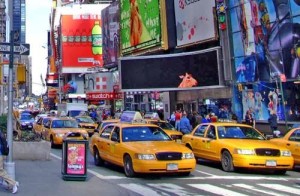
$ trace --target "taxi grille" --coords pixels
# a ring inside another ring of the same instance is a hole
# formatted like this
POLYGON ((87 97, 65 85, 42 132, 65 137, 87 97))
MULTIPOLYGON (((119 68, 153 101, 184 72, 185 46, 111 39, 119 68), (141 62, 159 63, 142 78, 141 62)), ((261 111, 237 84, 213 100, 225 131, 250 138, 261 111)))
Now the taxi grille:
POLYGON ((95 129, 95 127, 93 126, 83 126, 84 128, 91 129, 95 129))
POLYGON ((182 158, 182 153, 176 152, 159 152, 161 153, 156 153, 156 156, 157 160, 181 160, 182 158))
POLYGON ((276 149, 262 148, 258 148, 260 149, 255 149, 256 155, 261 156, 268 156, 279 157, 280 155, 280 150, 276 149))

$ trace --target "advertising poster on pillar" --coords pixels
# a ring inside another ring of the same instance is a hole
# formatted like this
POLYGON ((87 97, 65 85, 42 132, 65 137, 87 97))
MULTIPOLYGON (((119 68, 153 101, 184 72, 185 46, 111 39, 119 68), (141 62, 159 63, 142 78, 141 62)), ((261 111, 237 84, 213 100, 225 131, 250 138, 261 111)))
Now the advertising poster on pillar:
POLYGON ((283 91, 280 90, 279 84, 266 82, 260 82, 245 86, 244 85, 241 91, 236 90, 234 94, 236 100, 238 100, 234 107, 238 108, 236 115, 241 119, 245 119, 246 111, 251 110, 256 120, 263 120, 267 121, 270 115, 270 111, 274 111, 278 118, 278 120, 285 121, 285 112, 287 121, 299 121, 300 117, 297 113, 297 99, 300 95, 300 87, 291 83, 283 83, 283 91), (285 99, 285 105, 283 105, 283 99, 283 94, 285 99))
POLYGON ((121 53, 124 55, 133 53, 141 51, 148 48, 161 45, 161 34, 160 3, 159 5, 160 0, 120 0, 120 29, 121 49, 121 53))
POLYGON ((229 2, 227 10, 230 14, 232 38, 233 52, 235 64, 235 70, 237 82, 270 81, 270 76, 274 77, 284 74, 287 80, 290 79, 295 79, 300 73, 300 0, 284 0, 280 1, 274 0, 259 0, 245 1, 233 0, 229 2))
POLYGON ((102 56, 104 65, 104 67, 109 68, 117 67, 117 61, 119 54, 119 29, 120 31, 119 25, 120 19, 119 21, 120 16, 119 7, 119 3, 117 2, 112 2, 111 5, 106 8, 102 10, 101 14, 102 22, 102 26, 103 48, 103 52, 102 56))
POLYGON ((61 28, 62 54, 62 67, 64 73, 80 73, 84 72, 83 68, 89 68, 95 66, 103 67, 102 52, 102 27, 100 11, 99 9, 99 14, 90 14, 68 15, 61 15, 61 28))
POLYGON ((215 1, 195 0, 174 0, 175 16, 176 23, 177 41, 177 46, 181 46, 200 43, 201 42, 206 42, 212 40, 216 40, 218 35, 216 26, 215 13, 216 8, 215 1))
POLYGON ((181 90, 198 89, 216 86, 222 86, 222 81, 221 67, 219 62, 220 48, 214 48, 208 50, 193 52, 176 54, 162 55, 139 56, 135 57, 126 57, 120 58, 120 62, 119 67, 120 73, 121 87, 122 91, 143 90, 147 91, 151 90, 156 91, 181 90))

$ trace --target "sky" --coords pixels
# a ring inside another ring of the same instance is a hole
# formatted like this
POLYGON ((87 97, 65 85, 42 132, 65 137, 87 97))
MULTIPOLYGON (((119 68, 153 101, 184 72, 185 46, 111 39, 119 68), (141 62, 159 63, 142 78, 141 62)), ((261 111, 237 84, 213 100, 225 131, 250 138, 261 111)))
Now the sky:
POLYGON ((47 50, 47 31, 50 29, 49 18, 51 11, 52 0, 26 0, 26 43, 30 45, 30 55, 32 59, 32 90, 33 94, 39 95, 45 92, 47 90, 42 86, 42 82, 40 77, 41 73, 44 80, 47 69, 47 55, 48 57, 47 50))

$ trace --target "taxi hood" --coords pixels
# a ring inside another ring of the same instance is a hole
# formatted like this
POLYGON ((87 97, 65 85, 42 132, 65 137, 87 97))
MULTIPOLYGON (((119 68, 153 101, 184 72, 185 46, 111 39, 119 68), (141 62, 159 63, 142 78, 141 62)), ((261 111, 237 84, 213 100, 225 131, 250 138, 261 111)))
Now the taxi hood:
POLYGON ((192 151, 183 145, 177 143, 173 141, 137 141, 133 142, 123 142, 123 145, 127 145, 127 148, 129 148, 137 153, 150 153, 154 154, 158 152, 163 152, 167 151, 174 152, 192 152, 192 151))

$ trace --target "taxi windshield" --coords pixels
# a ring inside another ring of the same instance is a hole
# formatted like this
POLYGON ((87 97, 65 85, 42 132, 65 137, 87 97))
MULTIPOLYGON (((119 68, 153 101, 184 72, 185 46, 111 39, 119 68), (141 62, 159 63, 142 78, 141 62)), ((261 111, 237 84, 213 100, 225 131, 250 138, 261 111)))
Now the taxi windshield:
POLYGON ((123 142, 142 141, 171 141, 171 139, 161 128, 155 127, 150 127, 145 126, 141 127, 129 127, 123 128, 122 135, 122 140, 123 142))
POLYGON ((20 120, 32 120, 33 118, 30 114, 26 115, 28 114, 24 114, 20 116, 20 120))
POLYGON ((52 123, 52 128, 78 128, 78 123, 74 120, 54 120, 52 123))
POLYGON ((264 140, 265 138, 259 132, 254 129, 249 127, 237 126, 219 126, 218 129, 218 135, 220 139, 230 138, 243 139, 249 139, 264 140))
POLYGON ((170 123, 166 122, 156 121, 152 121, 151 124, 153 124, 157 125, 163 129, 175 130, 175 129, 170 123))
POLYGON ((91 118, 87 117, 78 117, 77 120, 79 123, 94 123, 94 122, 91 118))

